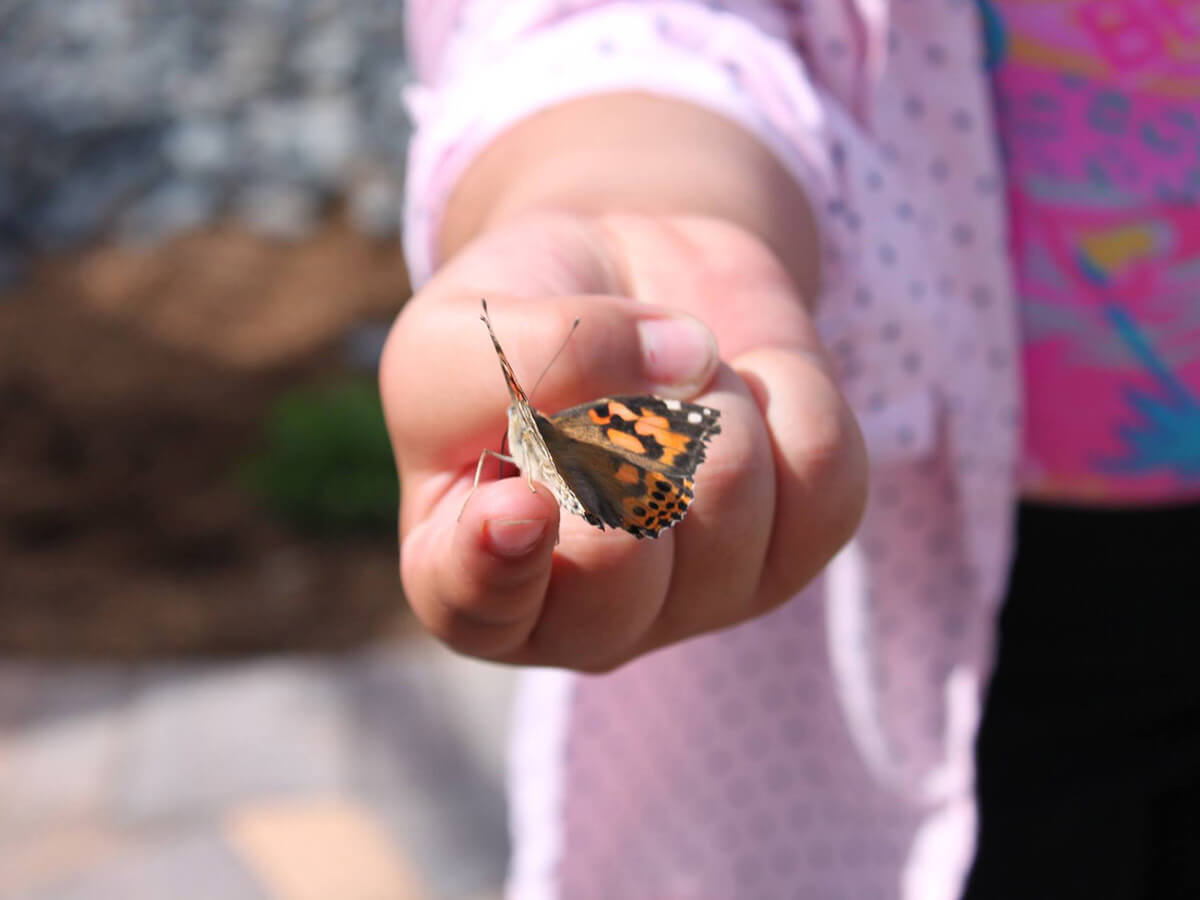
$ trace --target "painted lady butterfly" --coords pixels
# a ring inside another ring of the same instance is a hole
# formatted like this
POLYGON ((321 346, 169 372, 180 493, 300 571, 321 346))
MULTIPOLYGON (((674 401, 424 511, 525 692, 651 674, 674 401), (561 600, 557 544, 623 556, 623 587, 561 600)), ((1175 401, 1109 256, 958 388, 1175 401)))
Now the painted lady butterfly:
POLYGON ((481 452, 472 491, 478 484, 484 461, 489 455, 514 464, 526 477, 532 491, 534 480, 546 486, 563 509, 580 516, 596 527, 621 528, 638 538, 654 537, 683 519, 693 498, 693 474, 704 459, 707 441, 720 431, 719 411, 704 406, 650 395, 603 398, 546 417, 531 406, 495 336, 484 300, 481 319, 486 326, 501 366, 510 397, 507 434, 511 457, 488 449, 481 452))

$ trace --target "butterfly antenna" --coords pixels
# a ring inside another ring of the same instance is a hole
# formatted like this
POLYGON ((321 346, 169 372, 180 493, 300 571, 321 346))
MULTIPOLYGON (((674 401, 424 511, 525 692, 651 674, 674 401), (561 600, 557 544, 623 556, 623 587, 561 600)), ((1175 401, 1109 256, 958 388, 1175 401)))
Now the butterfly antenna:
POLYGON ((580 319, 576 317, 567 335, 563 340, 555 353, 551 358, 542 371, 529 394, 531 398, 535 395, 540 384, 554 363, 562 353, 571 337, 580 324, 580 319))

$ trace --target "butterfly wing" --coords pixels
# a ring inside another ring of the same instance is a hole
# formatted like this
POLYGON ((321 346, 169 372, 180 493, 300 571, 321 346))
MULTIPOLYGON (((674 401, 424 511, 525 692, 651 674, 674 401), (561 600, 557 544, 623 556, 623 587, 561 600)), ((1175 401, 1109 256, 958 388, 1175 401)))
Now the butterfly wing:
POLYGON ((693 498, 693 475, 705 456, 707 442, 720 431, 718 411, 699 405, 649 396, 605 398, 559 412, 550 418, 537 414, 537 426, 561 475, 589 513, 586 517, 592 524, 624 529, 637 537, 654 537, 683 518, 693 498))

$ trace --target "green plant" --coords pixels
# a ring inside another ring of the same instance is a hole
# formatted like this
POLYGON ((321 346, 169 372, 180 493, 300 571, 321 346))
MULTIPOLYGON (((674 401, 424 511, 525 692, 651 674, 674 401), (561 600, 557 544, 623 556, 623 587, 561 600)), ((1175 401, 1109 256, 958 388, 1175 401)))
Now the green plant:
POLYGON ((241 481, 250 492, 274 514, 302 530, 330 534, 392 531, 395 526, 398 491, 395 469, 379 396, 373 381, 362 379, 347 380, 295 389, 279 397, 264 421, 262 448, 240 468, 241 481))

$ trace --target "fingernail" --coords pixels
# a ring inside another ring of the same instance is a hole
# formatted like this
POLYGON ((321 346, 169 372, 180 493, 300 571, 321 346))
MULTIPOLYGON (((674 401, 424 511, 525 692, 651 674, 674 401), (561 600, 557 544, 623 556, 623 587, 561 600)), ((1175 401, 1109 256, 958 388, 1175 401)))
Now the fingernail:
POLYGON ((547 525, 546 520, 515 519, 493 519, 486 522, 484 528, 491 550, 497 555, 510 558, 520 557, 529 554, 544 536, 547 525))
POLYGON ((711 333, 699 321, 686 317, 665 317, 643 320, 637 323, 645 373, 652 382, 666 386, 686 386, 699 385, 709 374, 716 357, 716 345, 711 333))

